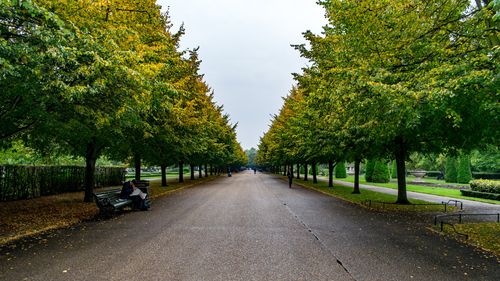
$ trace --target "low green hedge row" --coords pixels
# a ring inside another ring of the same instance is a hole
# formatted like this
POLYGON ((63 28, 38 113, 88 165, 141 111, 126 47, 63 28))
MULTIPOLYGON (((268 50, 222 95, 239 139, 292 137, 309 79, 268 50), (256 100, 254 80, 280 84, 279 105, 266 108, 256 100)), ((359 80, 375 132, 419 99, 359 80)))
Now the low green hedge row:
POLYGON ((500 194, 491 193, 475 191, 471 190, 460 190, 462 194, 462 195, 466 196, 479 198, 496 200, 500 200, 500 194))
POLYGON ((470 182, 471 190, 481 192, 500 194, 500 181, 486 180, 473 180, 471 181, 470 182))

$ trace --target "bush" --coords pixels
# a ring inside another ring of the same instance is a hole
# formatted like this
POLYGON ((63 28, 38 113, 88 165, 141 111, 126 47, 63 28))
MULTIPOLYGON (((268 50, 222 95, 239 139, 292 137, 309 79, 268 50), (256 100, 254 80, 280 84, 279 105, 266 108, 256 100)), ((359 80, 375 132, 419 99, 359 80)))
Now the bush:
MULTIPOLYGON (((5 201, 34 198, 38 197, 63 193, 81 191, 84 189, 85 167, 73 166, 22 166, 6 165, 0 167, 0 201, 5 201)), ((115 167, 96 167, 95 174, 95 180, 96 186, 107 186, 120 185, 124 179, 125 175, 123 168, 115 167)))
POLYGON ((500 194, 500 181, 486 180, 474 180, 470 182, 470 184, 471 190, 479 192, 484 192, 500 194))
POLYGON ((470 190, 460 190, 462 194, 462 195, 472 197, 487 199, 496 200, 500 200, 500 194, 483 192, 476 191, 470 190))
POLYGON ((335 178, 347 178, 347 174, 346 169, 345 162, 339 162, 335 167, 335 178))
POLYGON ((397 164, 395 160, 393 160, 392 163, 392 165, 391 178, 396 179, 397 179, 398 175, 397 177, 397 164))
POLYGON ((472 175, 474 179, 489 179, 491 180, 495 179, 500 180, 500 173, 496 173, 478 172, 473 172, 472 175))
POLYGON ((448 182, 453 183, 457 182, 457 163, 456 158, 452 157, 448 157, 446 160, 445 173, 445 181, 448 182))
POLYGON ((375 163, 372 176, 372 182, 379 183, 386 183, 390 181, 390 178, 389 171, 387 163, 380 160, 376 161, 375 162, 375 163))
POLYGON ((366 166, 365 169, 365 178, 366 182, 372 182, 372 178, 375 164, 375 161, 371 160, 367 160, 366 166))
POLYGON ((457 169, 457 182, 460 183, 468 183, 472 180, 472 176, 470 164, 470 156, 466 155, 463 155, 458 158, 457 169))

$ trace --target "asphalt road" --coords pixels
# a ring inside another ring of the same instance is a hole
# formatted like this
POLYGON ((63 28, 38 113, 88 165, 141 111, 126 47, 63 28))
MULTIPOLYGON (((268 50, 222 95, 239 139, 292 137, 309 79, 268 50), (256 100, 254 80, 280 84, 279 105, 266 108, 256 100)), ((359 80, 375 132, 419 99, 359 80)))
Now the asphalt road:
POLYGON ((441 238, 425 229, 428 217, 403 217, 372 212, 315 192, 297 187, 290 190, 285 182, 269 175, 246 172, 210 182, 154 201, 152 210, 145 212, 129 212, 110 220, 89 222, 70 229, 55 231, 45 236, 24 241, 13 248, 0 248, 0 280, 246 280, 499 280, 500 266, 497 260, 453 241, 441 238))

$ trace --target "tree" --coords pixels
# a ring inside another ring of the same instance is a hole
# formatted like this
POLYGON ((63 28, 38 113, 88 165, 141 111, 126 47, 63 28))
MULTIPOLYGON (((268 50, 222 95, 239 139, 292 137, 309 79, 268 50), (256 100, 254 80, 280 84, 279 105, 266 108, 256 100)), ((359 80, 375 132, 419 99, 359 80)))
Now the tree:
MULTIPOLYGON (((316 36, 309 32, 304 33, 311 46, 309 50, 302 46, 300 53, 314 63, 306 71, 305 79, 312 79, 333 99, 344 106, 335 108, 341 118, 349 127, 362 128, 365 134, 345 134, 347 139, 368 136, 364 144, 375 144, 375 156, 386 157, 388 153, 395 155, 398 175, 403 175, 405 171, 405 162, 412 151, 439 152, 446 148, 470 149, 478 144, 477 139, 483 139, 485 143, 498 142, 491 136, 496 134, 485 128, 498 126, 498 97, 494 85, 499 78, 493 73, 498 73, 497 50, 491 40, 483 40, 496 33, 489 28, 477 23, 488 17, 481 6, 479 11, 470 6, 470 2, 464 0, 409 3, 405 1, 320 1, 326 10, 329 23, 324 29, 324 37, 316 36), (471 100, 470 95, 479 88, 481 92, 471 100)), ((405 176, 399 176, 398 180, 398 203, 407 204, 405 176)), ((490 18, 483 22, 491 22, 490 18)))
POLYGON ((457 182, 457 162, 455 157, 449 156, 448 156, 446 160, 445 169, 445 181, 448 182, 453 183, 457 182))
POLYGON ((389 171, 387 163, 381 160, 376 160, 374 166, 371 181, 377 183, 385 183, 389 182, 390 178, 389 171))
POLYGON ((374 160, 367 160, 365 167, 365 178, 366 182, 372 182, 373 180, 373 175, 375 167, 376 161, 374 160))
POLYGON ((58 102, 66 86, 63 77, 69 74, 66 67, 75 61, 71 59, 76 55, 71 42, 77 39, 73 30, 69 27, 54 14, 50 12, 29 0, 24 1, 4 0, 0 6, 0 144, 7 145, 10 140, 35 127, 46 119, 46 116, 57 109, 58 102))
POLYGON ((342 161, 338 163, 335 168, 335 178, 347 178, 347 173, 346 169, 345 162, 342 161))
POLYGON ((255 168, 255 158, 257 154, 257 150, 256 149, 252 147, 252 148, 245 151, 246 154, 249 160, 248 159, 247 167, 251 168, 255 168))
POLYGON ((464 154, 458 157, 457 166, 457 176, 456 181, 459 183, 464 183, 462 184, 468 183, 472 180, 472 176, 470 164, 470 156, 466 154, 464 154))

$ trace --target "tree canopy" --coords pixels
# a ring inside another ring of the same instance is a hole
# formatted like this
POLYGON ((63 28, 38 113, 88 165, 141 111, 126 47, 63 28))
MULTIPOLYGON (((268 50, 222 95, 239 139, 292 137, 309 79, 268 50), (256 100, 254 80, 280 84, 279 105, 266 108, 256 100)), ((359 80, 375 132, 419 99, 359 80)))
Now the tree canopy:
POLYGON ((181 163, 243 166, 247 160, 236 138, 235 127, 220 106, 213 101, 213 93, 200 72, 197 50, 180 50, 179 44, 185 28, 173 33, 168 13, 163 13, 154 0, 96 1, 3 0, 0 9, 0 88, 2 99, 0 103, 0 142, 5 146, 22 137, 26 144, 38 150, 60 152, 85 158, 87 167, 85 201, 91 200, 96 160, 102 155, 121 160, 146 161, 154 166, 181 163))
MULTIPOLYGON (((279 115, 274 118, 270 130, 262 137, 257 158, 261 164, 280 165, 302 159, 328 161, 359 160, 369 158, 396 159, 398 175, 405 175, 405 161, 411 152, 467 151, 490 144, 498 146, 499 126, 499 33, 498 3, 493 1, 443 0, 433 1, 398 0, 394 1, 355 1, 323 0, 318 3, 325 9, 328 22, 320 36, 306 31, 304 36, 308 44, 294 46, 302 56, 310 61, 310 66, 304 68, 302 74, 295 74, 297 85, 287 97, 279 115)), ((398 203, 407 203, 405 177, 398 177, 398 203)))

